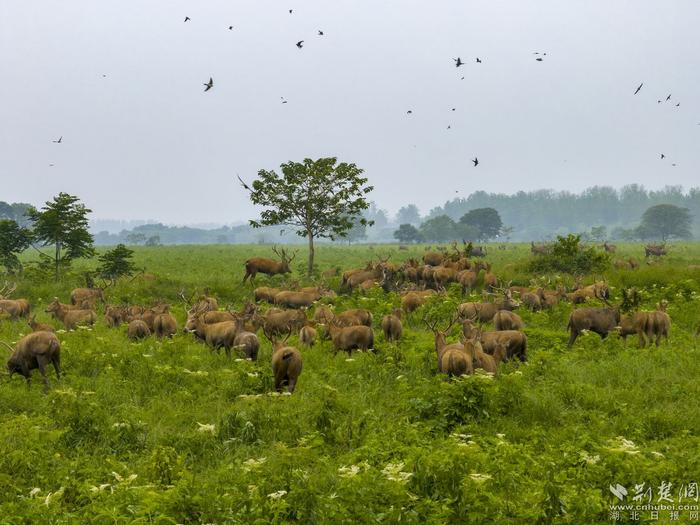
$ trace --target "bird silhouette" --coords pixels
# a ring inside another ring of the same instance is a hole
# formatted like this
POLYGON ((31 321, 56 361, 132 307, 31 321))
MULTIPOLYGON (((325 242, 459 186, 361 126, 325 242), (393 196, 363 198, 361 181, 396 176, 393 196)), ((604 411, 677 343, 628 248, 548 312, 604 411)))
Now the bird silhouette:
POLYGON ((680 105, 680 103, 678 103, 677 102, 676 107, 679 107, 680 105))
POLYGON ((284 99, 284 97, 280 97, 282 102, 280 103, 285 104, 287 104, 287 100, 284 99))
POLYGON ((49 164, 50 167, 53 167, 55 165, 53 164, 49 164))
POLYGON ((456 111, 456 108, 452 108, 452 111, 456 111))
POLYGON ((413 113, 412 110, 408 110, 407 113, 408 114, 412 114, 413 113))
POLYGON ((634 93, 636 95, 641 89, 643 85, 643 83, 641 83, 638 87, 634 93))
POLYGON ((62 135, 58 140, 53 140, 52 142, 54 143, 58 143, 59 145, 62 141, 62 135))
POLYGON ((671 97, 671 94, 670 94, 666 97, 666 101, 669 101, 671 97))
POLYGON ((456 65, 456 67, 460 67, 464 64, 461 60, 461 57, 457 57, 456 59, 452 59, 455 61, 456 65))
POLYGON ((448 130, 451 129, 451 125, 448 125, 447 128, 448 130))
POLYGON ((463 75, 460 80, 464 80, 465 77, 463 75))
POLYGON ((245 189, 249 191, 252 191, 250 187, 241 179, 241 178, 237 173, 237 177, 241 184, 244 188, 245 189))
POLYGON ((319 30, 318 33, 319 36, 324 36, 324 32, 321 30, 319 30))
POLYGON ((474 167, 478 166, 479 162, 477 157, 476 157, 471 161, 474 163, 474 167))
POLYGON ((482 61, 478 56, 476 59, 477 64, 478 63, 482 63, 482 61))
POLYGON ((300 49, 302 49, 304 41, 303 40, 296 42, 296 46, 300 49))
POLYGON ((189 16, 186 16, 184 20, 184 22, 186 22, 191 20, 189 16))
POLYGON ((209 82, 203 84, 205 87, 204 93, 205 92, 209 90, 213 87, 213 80, 210 76, 209 82))
POLYGON ((665 158, 665 155, 662 153, 661 152, 660 158, 663 159, 665 158))
POLYGON ((289 13, 292 14, 293 13, 293 9, 289 9, 289 13))
POLYGON ((231 25, 227 28, 230 30, 234 29, 233 28, 233 26, 231 25))

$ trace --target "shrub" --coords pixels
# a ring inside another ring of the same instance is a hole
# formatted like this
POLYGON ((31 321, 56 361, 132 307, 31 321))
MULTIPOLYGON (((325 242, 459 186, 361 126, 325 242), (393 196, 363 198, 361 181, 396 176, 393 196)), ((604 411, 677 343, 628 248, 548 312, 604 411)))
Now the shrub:
POLYGON ((544 255, 536 255, 529 263, 529 270, 536 273, 542 273, 561 272, 573 274, 582 274, 594 272, 602 272, 609 267, 610 260, 608 255, 595 249, 595 247, 587 247, 583 246, 579 235, 570 234, 566 237, 558 236, 556 242, 552 244, 550 252, 544 255))

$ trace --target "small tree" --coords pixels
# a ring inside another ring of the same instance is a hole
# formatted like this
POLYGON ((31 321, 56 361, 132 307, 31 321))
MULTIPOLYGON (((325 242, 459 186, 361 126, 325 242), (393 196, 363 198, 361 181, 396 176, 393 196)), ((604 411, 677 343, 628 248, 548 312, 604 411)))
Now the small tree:
POLYGON ((347 231, 346 238, 349 244, 362 240, 367 238, 367 231, 366 233, 367 226, 367 222, 363 223, 360 221, 355 221, 352 227, 347 231))
POLYGON ((144 243, 147 239, 145 234, 133 232, 126 235, 126 240, 129 244, 136 245, 141 244, 139 243, 144 243))
POLYGON ((132 259, 134 251, 129 249, 123 244, 118 244, 115 248, 106 252, 102 255, 98 257, 100 264, 97 269, 98 275, 104 279, 108 279, 113 282, 123 276, 131 276, 136 269, 132 259))
POLYGON ((420 231, 414 226, 410 224, 401 224, 398 230, 394 231, 393 236, 397 240, 402 243, 411 243, 420 242, 422 238, 420 231))
POLYGON ((688 209, 669 204, 661 204, 649 208, 644 212, 640 226, 638 228, 639 236, 643 238, 660 238, 664 242, 669 238, 673 237, 682 238, 688 238, 692 237, 690 229, 692 217, 688 209))
POLYGON ((448 215, 440 215, 427 220, 420 225, 420 232, 425 240, 443 242, 453 240, 460 236, 457 231, 455 222, 448 215))
POLYGON ((556 241, 551 244, 551 250, 545 255, 536 256, 532 258, 529 264, 530 271, 543 274, 558 272, 577 274, 584 274, 592 272, 602 272, 609 267, 610 261, 608 254, 598 251, 593 247, 584 247, 581 243, 581 236, 570 234, 566 236, 558 236, 556 241))
POLYGON ((27 229, 20 227, 15 220, 0 220, 0 265, 4 265, 9 273, 13 273, 16 271, 22 271, 22 265, 17 255, 22 252, 30 246, 32 241, 32 233, 27 229))
POLYGON ((94 256, 93 238, 88 229, 87 214, 92 212, 80 203, 77 197, 62 192, 39 210, 32 207, 27 211, 27 215, 33 224, 34 238, 45 246, 54 245, 54 256, 50 257, 55 273, 55 279, 59 280, 61 267, 70 265, 71 261, 77 258, 90 257, 94 256))
POLYGON ((419 225, 421 221, 418 207, 414 204, 410 204, 403 207, 398 210, 396 219, 399 224, 407 224, 415 226, 419 225))
POLYGON ((159 246, 161 243, 160 236, 158 235, 149 236, 145 243, 145 246, 151 247, 155 246, 159 246))
POLYGON ((314 239, 319 238, 328 238, 334 241, 336 237, 345 237, 357 219, 364 224, 373 224, 361 216, 363 210, 369 209, 369 205, 365 196, 373 190, 373 186, 365 186, 367 179, 361 176, 363 171, 354 164, 338 163, 335 157, 317 159, 316 161, 306 158, 303 162, 289 162, 281 165, 282 172, 280 176, 273 171, 259 170, 257 179, 252 184, 252 189, 241 180, 244 188, 250 192, 250 198, 253 203, 268 208, 261 212, 260 219, 248 221, 255 228, 273 225, 287 225, 295 227, 297 235, 308 238, 309 251, 307 271, 310 276, 313 272, 314 252, 314 239))
POLYGON ((459 220, 460 224, 471 226, 477 230, 479 240, 486 240, 497 237, 501 232, 503 225, 498 211, 493 208, 479 208, 471 210, 464 215, 459 220))

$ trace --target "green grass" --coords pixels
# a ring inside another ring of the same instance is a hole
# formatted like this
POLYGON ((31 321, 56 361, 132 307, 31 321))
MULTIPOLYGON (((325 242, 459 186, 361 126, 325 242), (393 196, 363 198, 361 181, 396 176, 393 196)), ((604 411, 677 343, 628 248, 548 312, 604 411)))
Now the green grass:
MULTIPOLYGON (((44 395, 37 373, 29 390, 18 376, 0 383, 0 523, 431 523, 602 523, 608 520, 608 505, 614 502, 607 485, 672 482, 674 487, 696 480, 700 465, 700 366, 693 331, 700 317, 699 273, 686 268, 700 260, 700 245, 680 243, 665 262, 630 272, 611 270, 607 275, 615 293, 622 285, 643 287, 646 309, 662 298, 669 299, 673 325, 669 347, 638 349, 631 339, 626 348, 615 336, 602 341, 594 334, 581 337, 572 350, 566 350, 568 303, 546 313, 521 312, 528 328, 530 364, 506 364, 496 379, 477 376, 448 381, 437 374, 431 335, 420 324, 420 313, 408 320, 400 344, 385 343, 377 326, 382 314, 398 304, 398 295, 339 296, 337 309, 362 305, 374 310, 377 354, 334 355, 328 342, 303 352, 304 368, 294 396, 272 395, 271 348, 264 339, 258 363, 225 359, 183 333, 162 343, 149 339, 136 345, 127 341, 124 328, 108 329, 101 320, 94 329, 60 334, 65 378, 44 395)), ((185 312, 176 295, 209 286, 221 303, 239 307, 251 297, 252 286, 241 284, 243 260, 255 254, 270 255, 268 246, 137 248, 137 263, 158 277, 153 281, 123 282, 107 293, 111 301, 149 302, 160 297, 172 301, 180 323, 185 312)), ((392 261, 423 254, 422 246, 403 253, 385 246, 340 248, 318 247, 318 268, 362 266, 369 258, 392 254, 392 261)), ((40 321, 49 321, 42 309, 56 295, 66 301, 71 288, 81 284, 80 271, 95 264, 81 261, 59 286, 31 275, 19 283, 18 294, 31 298, 40 321)), ((498 276, 526 285, 533 276, 524 273, 528 245, 488 252, 498 276)), ((11 343, 29 331, 24 324, 1 321, 0 338, 11 343)), ((641 254, 640 245, 622 245, 621 256, 641 254)), ((261 277, 257 285, 283 281, 261 277)), ((295 278, 304 263, 294 260, 295 278)), ((669 522, 663 512, 658 523, 669 522)))

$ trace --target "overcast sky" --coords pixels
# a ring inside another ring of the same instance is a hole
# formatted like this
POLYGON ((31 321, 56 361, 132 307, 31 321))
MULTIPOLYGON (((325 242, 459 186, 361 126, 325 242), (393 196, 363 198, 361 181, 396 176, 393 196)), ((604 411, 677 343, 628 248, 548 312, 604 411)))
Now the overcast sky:
POLYGON ((371 198, 391 212, 414 201, 423 213, 451 198, 478 190, 506 192, 544 188, 579 190, 589 186, 640 183, 652 189, 668 184, 700 185, 700 3, 696 0, 559 0, 537 1, 507 0, 286 0, 189 0, 1 0, 0 13, 0 200, 41 203, 61 191, 77 194, 101 218, 137 219, 154 218, 170 223, 231 222, 254 217, 255 212, 234 176, 252 180, 259 169, 275 169, 288 160, 334 156, 362 167, 375 188, 371 198), (203 84, 212 76, 214 88, 205 94, 203 84), (459 56, 466 64, 458 69, 452 59, 459 56), (534 52, 548 53, 540 63, 534 52), (481 164, 474 168, 470 159, 477 156, 481 164))

